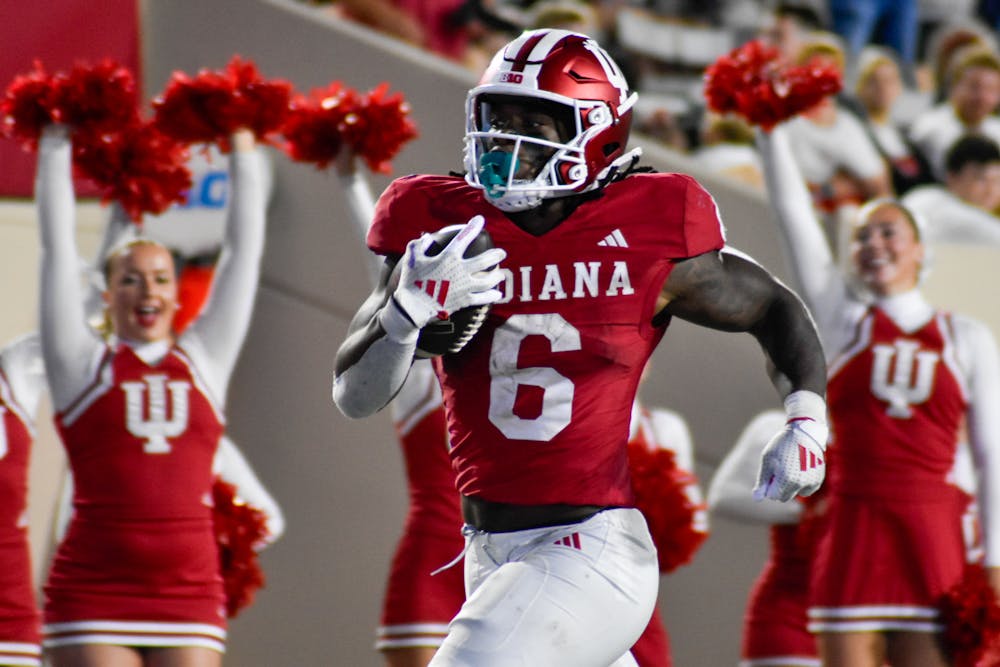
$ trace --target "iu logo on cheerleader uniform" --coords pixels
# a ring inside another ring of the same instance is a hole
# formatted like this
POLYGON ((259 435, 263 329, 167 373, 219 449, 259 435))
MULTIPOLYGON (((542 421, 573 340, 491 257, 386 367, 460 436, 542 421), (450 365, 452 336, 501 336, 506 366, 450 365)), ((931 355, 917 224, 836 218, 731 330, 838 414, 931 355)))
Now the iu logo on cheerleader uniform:
POLYGON ((187 428, 189 416, 188 394, 191 388, 189 383, 184 380, 167 381, 167 375, 144 375, 141 382, 123 382, 121 385, 126 394, 126 427, 129 432, 137 437, 145 439, 144 452, 151 454, 169 453, 172 449, 166 438, 178 437, 187 428))
POLYGON ((871 387, 873 394, 878 398, 888 403, 886 414, 892 417, 906 419, 912 416, 911 406, 925 402, 930 396, 933 389, 935 370, 940 358, 936 352, 919 350, 919 345, 916 341, 902 339, 894 341, 893 345, 877 344, 873 346, 874 361, 872 370, 871 387))

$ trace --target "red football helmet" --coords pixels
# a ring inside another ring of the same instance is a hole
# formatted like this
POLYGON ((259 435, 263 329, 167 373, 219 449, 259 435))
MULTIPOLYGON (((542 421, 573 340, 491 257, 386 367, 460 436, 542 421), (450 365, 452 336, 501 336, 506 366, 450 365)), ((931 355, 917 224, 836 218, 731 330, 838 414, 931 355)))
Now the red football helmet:
POLYGON ((478 85, 468 93, 465 144, 466 181, 484 190, 488 201, 504 211, 518 211, 535 207, 545 198, 577 194, 600 187, 611 171, 637 158, 639 148, 626 153, 633 108, 638 95, 629 91, 623 74, 611 57, 590 37, 564 30, 544 29, 525 32, 500 50, 494 57, 478 85), (540 107, 556 111, 565 122, 568 135, 555 142, 511 132, 490 125, 490 103, 496 99, 515 100, 527 108, 540 107), (532 178, 517 178, 518 154, 524 145, 541 147, 554 154, 532 178), (498 151, 498 141, 511 148, 498 151))

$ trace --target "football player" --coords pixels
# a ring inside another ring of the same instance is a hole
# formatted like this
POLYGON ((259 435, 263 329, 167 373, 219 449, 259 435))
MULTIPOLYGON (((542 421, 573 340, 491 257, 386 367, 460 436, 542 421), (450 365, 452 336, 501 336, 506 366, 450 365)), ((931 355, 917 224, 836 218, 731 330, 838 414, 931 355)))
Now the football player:
POLYGON ((626 451, 633 400, 642 370, 673 316, 718 329, 751 332, 792 389, 784 399, 789 420, 764 452, 756 495, 783 500, 815 491, 822 482, 825 440, 825 366, 817 333, 801 301, 754 261, 724 250, 724 232, 714 200, 694 179, 686 175, 637 173, 638 151, 626 148, 635 100, 616 64, 594 40, 563 30, 528 31, 501 49, 467 100, 466 177, 419 175, 397 179, 380 197, 367 243, 387 260, 379 284, 358 311, 336 359, 333 397, 345 415, 361 419, 387 405, 408 375, 421 327, 466 306, 492 304, 487 321, 461 352, 434 360, 445 404, 466 532, 465 570, 467 598, 431 665, 565 664, 602 666, 636 664, 628 651, 648 621, 657 597, 657 556, 642 516, 633 506, 626 451), (440 253, 428 254, 434 230, 462 222, 468 225, 440 253), (486 228, 496 247, 466 258, 464 249, 486 228), (398 285, 388 289, 391 270, 402 261, 398 285), (802 450, 809 465, 799 466, 802 450))

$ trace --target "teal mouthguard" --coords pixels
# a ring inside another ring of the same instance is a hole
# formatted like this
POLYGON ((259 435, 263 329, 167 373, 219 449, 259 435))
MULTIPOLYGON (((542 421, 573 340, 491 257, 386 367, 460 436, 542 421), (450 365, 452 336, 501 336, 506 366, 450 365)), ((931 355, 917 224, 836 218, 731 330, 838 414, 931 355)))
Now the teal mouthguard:
POLYGON ((514 162, 513 170, 516 171, 518 167, 518 162, 511 153, 498 151, 490 151, 481 157, 478 175, 480 183, 484 186, 486 194, 491 198, 498 198, 504 194, 509 174, 511 173, 511 163, 514 162))

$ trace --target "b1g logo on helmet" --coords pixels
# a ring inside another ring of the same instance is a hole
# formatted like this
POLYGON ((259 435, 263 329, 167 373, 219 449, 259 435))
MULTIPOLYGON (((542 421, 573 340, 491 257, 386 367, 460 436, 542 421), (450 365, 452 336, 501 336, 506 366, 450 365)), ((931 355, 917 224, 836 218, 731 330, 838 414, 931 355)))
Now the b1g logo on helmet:
POLYGON ((523 74, 515 72, 505 71, 499 72, 499 82, 504 83, 511 83, 520 84, 524 79, 523 74))

